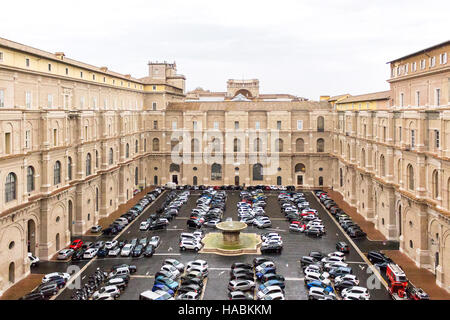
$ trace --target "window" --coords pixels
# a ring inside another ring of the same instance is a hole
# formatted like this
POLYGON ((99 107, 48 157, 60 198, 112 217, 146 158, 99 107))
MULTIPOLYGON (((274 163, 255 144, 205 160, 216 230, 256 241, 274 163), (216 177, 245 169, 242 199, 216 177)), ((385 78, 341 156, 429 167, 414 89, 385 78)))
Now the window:
POLYGON ((55 147, 58 145, 57 136, 58 138, 57 130, 58 129, 53 129, 53 139, 54 145, 55 147))
POLYGON ((83 78, 83 72, 81 70, 80 74, 80 78, 83 78))
POLYGON ((277 121, 277 130, 281 130, 282 121, 281 123, 281 121, 277 121))
POLYGON ((51 72, 52 70, 52 65, 50 64, 48 64, 48 71, 51 72))
POLYGON ((158 103, 154 102, 152 104, 152 110, 155 110, 153 111, 157 110, 157 104, 158 103))
POLYGON ((137 166, 135 169, 135 185, 137 186, 139 182, 139 171, 137 166))
POLYGON ((191 142, 191 150, 192 154, 194 152, 198 152, 200 151, 199 140, 197 139, 192 139, 191 142))
POLYGON ((317 152, 324 152, 324 148, 325 144, 324 139, 321 138, 317 140, 317 152))
POLYGON ((384 155, 381 155, 380 158, 380 176, 384 177, 385 175, 385 160, 384 155))
POLYGON ((432 57, 430 57, 430 67, 434 67, 436 62, 436 60, 434 56, 432 57))
POLYGON ((91 175, 92 171, 91 173, 91 155, 89 152, 86 157, 86 176, 87 176, 91 175))
POLYGON ((438 88, 436 88, 435 91, 435 102, 436 106, 440 106, 440 101, 441 103, 440 99, 441 95, 441 90, 438 88))
POLYGON ((215 121, 213 125, 213 127, 215 130, 219 130, 219 122, 215 121))
POLYGON ((6 179, 5 188, 5 202, 8 202, 16 199, 17 193, 17 175, 16 177, 15 173, 12 172, 10 173, 9 173, 6 179))
POLYGON ((126 144, 125 157, 128 158, 129 158, 129 144, 128 143, 126 144))
POLYGON ((324 118, 323 116, 319 116, 317 119, 317 131, 319 132, 323 132, 324 130, 324 118))
POLYGON ((296 141, 296 152, 304 152, 304 140, 302 138, 298 138, 296 141))
POLYGON ((275 142, 275 151, 278 152, 283 152, 283 140, 281 139, 277 139, 275 142))
POLYGON ((414 170, 411 164, 410 163, 407 167, 407 177, 408 187, 410 190, 414 190, 414 170))
POLYGON ((197 130, 197 121, 193 121, 193 130, 197 130))
POLYGON ((240 152, 241 150, 241 143, 239 139, 235 138, 233 142, 233 148, 234 152, 240 152))
POLYGON ((32 166, 28 166, 27 169, 27 192, 30 193, 35 190, 35 185, 34 181, 35 171, 33 167, 32 166))
POLYGON ((158 129, 158 121, 153 121, 153 129, 156 129, 154 130, 158 129))
POLYGON ((253 172, 253 180, 256 181, 262 181, 263 179, 263 166, 261 164, 257 163, 258 164, 253 165, 252 174, 253 172))
POLYGON ((420 62, 420 67, 422 70, 425 69, 426 65, 426 60, 424 59, 423 58, 420 62))
POLYGON ((297 130, 302 130, 303 128, 303 121, 301 120, 297 120, 297 130))
POLYGON ((138 144, 139 146, 138 141, 137 139, 135 142, 135 153, 136 153, 140 152, 138 150, 138 144))
POLYGON ((147 150, 147 141, 148 140, 144 139, 144 145, 143 143, 144 148, 144 152, 148 151, 147 150))
POLYGON ((177 129, 177 121, 172 121, 172 129, 175 130, 177 129))
POLYGON ((114 160, 114 153, 113 148, 110 148, 109 153, 109 164, 112 165, 114 160))
POLYGON ((414 72, 417 70, 417 64, 418 63, 414 62, 413 61, 411 71, 414 72))
POLYGON ((211 180, 221 180, 222 178, 222 166, 220 164, 214 163, 211 167, 211 180))
POLYGON ((159 140, 158 138, 154 138, 152 142, 152 147, 153 151, 160 151, 159 140))
POLYGON ((30 145, 31 137, 31 132, 30 130, 26 130, 25 133, 25 148, 28 149, 29 149, 31 144, 30 145))
POLYGON ((404 70, 405 74, 408 74, 409 68, 409 64, 405 64, 404 66, 404 70))
POLYGON ((3 62, 3 52, 0 52, 0 62, 3 62))
POLYGON ((98 168, 99 166, 99 154, 97 150, 95 150, 95 167, 98 168))
POLYGON ((152 88, 153 91, 156 91, 157 88, 156 85, 153 85, 152 88))
POLYGON ((255 123, 255 129, 258 130, 260 129, 260 123, 261 122, 257 121, 255 123))
POLYGON ((439 149, 440 147, 440 131, 438 130, 434 130, 435 136, 435 147, 439 149))
POLYGON ((434 170, 432 176, 432 192, 433 198, 438 198, 439 196, 439 175, 437 170, 434 170))
POLYGON ((400 107, 403 107, 404 105, 404 93, 400 93, 400 98, 399 96, 400 103, 400 107))
POLYGON ((97 98, 95 97, 93 97, 92 102, 92 106, 95 110, 97 107, 97 98))
POLYGON ((4 107, 5 106, 4 99, 4 90, 0 90, 0 107, 4 107))
POLYGON ((260 138, 256 138, 254 141, 254 152, 260 152, 262 148, 261 138, 260 140, 260 138))
POLYGON ((47 107, 50 108, 54 107, 53 106, 53 95, 49 94, 48 95, 48 103, 47 107))
POLYGON ((93 74, 92 77, 95 82, 95 74, 93 74))
POLYGON ((235 130, 239 129, 239 123, 240 122, 236 121, 234 123, 235 130))
POLYGON ((54 167, 54 185, 56 185, 61 183, 61 163, 58 161, 56 161, 54 167))
POLYGON ((65 74, 68 75, 69 73, 69 69, 67 68, 65 68, 65 74))
POLYGON ((83 109, 84 108, 84 104, 85 100, 84 96, 81 96, 80 99, 80 108, 83 109))
POLYGON ((12 145, 11 140, 12 139, 11 134, 10 132, 6 132, 5 135, 5 154, 11 154, 12 149, 12 145))
POLYGON ((416 106, 420 106, 420 91, 416 91, 416 106))
POLYGON ((68 179, 69 181, 72 180, 72 158, 70 157, 68 157, 67 172, 68 179))
POLYGON ((446 64, 447 62, 447 53, 444 53, 440 55, 440 64, 446 64))
POLYGON ((25 95, 25 100, 26 108, 31 108, 32 98, 31 92, 26 92, 25 95))
POLYGON ((413 149, 415 146, 415 131, 413 128, 411 131, 411 148, 413 149))

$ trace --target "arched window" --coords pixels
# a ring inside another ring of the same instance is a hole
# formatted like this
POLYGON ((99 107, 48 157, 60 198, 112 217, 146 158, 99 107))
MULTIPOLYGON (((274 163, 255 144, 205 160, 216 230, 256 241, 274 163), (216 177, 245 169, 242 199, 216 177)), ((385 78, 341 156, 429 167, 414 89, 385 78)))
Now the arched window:
POLYGON ((136 140, 135 143, 135 153, 138 153, 138 140, 136 140))
POLYGON ((361 151, 361 160, 360 158, 361 167, 365 167, 366 165, 366 157, 365 150, 364 147, 361 151))
POLYGON ((275 142, 275 151, 278 152, 283 152, 283 140, 281 139, 276 139, 275 142))
POLYGON ((304 140, 302 138, 298 138, 296 141, 296 152, 304 152, 304 140))
POLYGON ((305 165, 303 163, 299 163, 297 164, 296 164, 295 168, 295 172, 298 173, 305 173, 306 171, 305 165))
POLYGON ((321 138, 317 140, 317 152, 324 152, 325 146, 325 144, 324 139, 321 138))
POLYGON ((323 132, 324 130, 324 118, 323 116, 319 116, 317 119, 317 131, 319 132, 323 132))
POLYGON ((61 165, 60 161, 56 161, 54 167, 54 185, 60 184, 61 182, 61 165))
POLYGON ((240 152, 241 150, 241 143, 240 139, 236 138, 235 138, 233 142, 233 148, 234 152, 240 152))
POLYGON ((384 177, 385 175, 385 160, 384 155, 381 155, 380 158, 380 176, 384 177))
POLYGON ((158 138, 154 138, 152 142, 152 147, 153 151, 157 151, 156 152, 160 151, 159 140, 158 138))
POLYGON ((86 157, 86 176, 92 175, 91 174, 91 156, 89 152, 86 157))
POLYGON ((212 155, 214 156, 216 152, 220 152, 220 147, 221 143, 219 139, 215 138, 212 141, 212 155))
POLYGON ((72 158, 70 157, 68 157, 67 170, 68 170, 67 174, 69 182, 71 179, 72 181, 72 158))
POLYGON ((279 176, 277 178, 277 185, 280 186, 282 185, 282 178, 283 177, 279 176))
POLYGON ((11 262, 9 266, 9 274, 8 279, 10 283, 15 283, 15 266, 14 262, 11 262))
POLYGON ((139 181, 138 171, 138 167, 136 167, 135 170, 135 185, 138 185, 139 181))
POLYGON ((32 166, 28 166, 27 169, 27 192, 29 193, 35 190, 35 171, 33 167, 32 166))
POLYGON ((5 188, 5 202, 8 202, 16 199, 17 193, 17 177, 15 173, 12 172, 7 175, 6 179, 5 188))
POLYGON ((214 163, 211 167, 211 180, 221 180, 222 178, 222 166, 220 164, 214 163))
POLYGON ((412 165, 410 164, 408 164, 407 169, 407 177, 408 187, 410 190, 414 190, 414 170, 412 165))
POLYGON ((256 138, 254 141, 254 152, 261 152, 262 146, 261 140, 260 138, 256 138))
POLYGON ((254 164, 253 167, 252 174, 253 172, 253 180, 256 181, 262 181, 263 179, 263 166, 261 164, 257 163, 258 164, 254 164))
POLYGON ((191 140, 191 153, 198 152, 200 151, 199 144, 199 140, 194 138, 194 139, 191 140))
POLYGON ((129 158, 129 144, 128 143, 126 144, 125 157, 128 158, 129 158))
POLYGON ((438 198, 439 196, 439 175, 437 170, 434 170, 432 176, 432 190, 433 198, 438 198))
POLYGON ((320 176, 318 182, 319 182, 319 186, 323 186, 323 178, 324 177, 320 176))
POLYGON ((110 148, 109 153, 109 164, 112 165, 114 160, 114 153, 113 148, 110 148))

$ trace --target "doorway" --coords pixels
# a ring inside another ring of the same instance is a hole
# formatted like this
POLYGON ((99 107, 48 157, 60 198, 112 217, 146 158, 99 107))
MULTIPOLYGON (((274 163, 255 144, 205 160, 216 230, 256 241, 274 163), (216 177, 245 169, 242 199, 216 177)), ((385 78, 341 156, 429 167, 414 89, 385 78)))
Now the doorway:
POLYGON ((303 185, 303 175, 297 175, 297 185, 303 185))
POLYGON ((14 262, 11 262, 9 266, 9 281, 10 283, 14 283, 15 281, 15 266, 14 262))
POLYGON ((194 176, 193 179, 193 185, 196 186, 197 186, 198 182, 198 180, 197 176, 194 176))
POLYGON ((277 178, 277 185, 280 186, 282 185, 282 178, 283 177, 279 176, 277 178))
POLYGON ((158 176, 154 176, 154 184, 155 186, 158 185, 158 176))
POLYGON ((178 175, 172 175, 172 182, 176 184, 178 184, 178 175))
POLYGON ((239 176, 235 176, 235 185, 238 186, 240 185, 240 181, 239 176))
POLYGON ((56 236, 55 242, 56 250, 57 251, 61 250, 60 249, 60 237, 59 232, 56 236))
POLYGON ((33 253, 31 254, 35 255, 36 239, 36 225, 34 221, 35 220, 29 219, 27 225, 27 240, 28 252, 33 253))

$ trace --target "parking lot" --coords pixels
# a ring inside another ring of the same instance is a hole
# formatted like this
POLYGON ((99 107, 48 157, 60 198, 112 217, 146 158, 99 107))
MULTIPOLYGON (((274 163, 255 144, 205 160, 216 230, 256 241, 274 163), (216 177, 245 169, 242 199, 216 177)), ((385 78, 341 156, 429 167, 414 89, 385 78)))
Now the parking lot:
MULTIPOLYGON (((169 225, 166 230, 146 231, 139 231, 139 225, 163 203, 166 192, 157 199, 116 238, 129 240, 146 236, 159 235, 161 239, 161 243, 153 257, 119 257, 96 258, 90 261, 68 262, 46 262, 34 270, 35 273, 46 273, 56 271, 67 272, 68 266, 77 266, 81 269, 75 276, 84 284, 87 280, 89 275, 94 273, 97 268, 108 271, 115 265, 122 264, 136 265, 138 271, 132 275, 128 286, 119 299, 124 300, 137 300, 141 292, 152 289, 155 273, 158 272, 164 260, 168 258, 176 259, 185 264, 191 260, 200 259, 206 260, 209 265, 209 274, 201 298, 205 300, 222 300, 228 298, 228 286, 230 265, 234 262, 245 262, 250 263, 258 255, 228 256, 222 256, 214 254, 205 254, 179 250, 179 233, 188 231, 186 223, 192 209, 196 207, 196 201, 200 195, 200 191, 191 191, 188 201, 181 209, 179 214, 169 225)), ((244 232, 259 233, 270 231, 278 232, 283 237, 283 250, 281 254, 265 254, 276 262, 277 272, 286 278, 285 299, 290 300, 307 300, 307 289, 304 284, 303 277, 299 262, 301 256, 308 255, 310 251, 320 251, 326 254, 335 251, 336 242, 348 240, 312 193, 304 192, 311 207, 317 210, 328 232, 320 238, 312 238, 300 233, 289 232, 289 223, 281 212, 277 197, 279 192, 272 191, 266 192, 267 198, 266 213, 273 223, 271 229, 258 229, 250 225, 244 232)), ((391 299, 384 286, 376 281, 368 266, 350 243, 350 252, 346 259, 360 281, 360 285, 369 288, 371 299, 379 300, 391 299)), ((239 191, 227 191, 226 209, 222 219, 231 218, 238 221, 236 204, 240 200, 239 191)), ((56 299, 71 299, 73 289, 66 288, 57 295, 56 299)), ((115 237, 100 236, 97 240, 109 240, 115 237)), ((215 230, 204 226, 203 231, 210 232, 215 230)), ((365 245, 368 240, 361 240, 365 245)))

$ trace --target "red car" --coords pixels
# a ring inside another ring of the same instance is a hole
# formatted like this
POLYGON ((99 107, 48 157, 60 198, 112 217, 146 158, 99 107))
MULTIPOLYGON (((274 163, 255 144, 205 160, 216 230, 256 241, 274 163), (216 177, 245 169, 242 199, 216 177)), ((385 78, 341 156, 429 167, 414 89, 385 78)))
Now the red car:
POLYGON ((82 240, 81 239, 77 239, 76 241, 75 239, 69 247, 70 249, 77 250, 81 248, 82 248, 83 244, 82 240))

